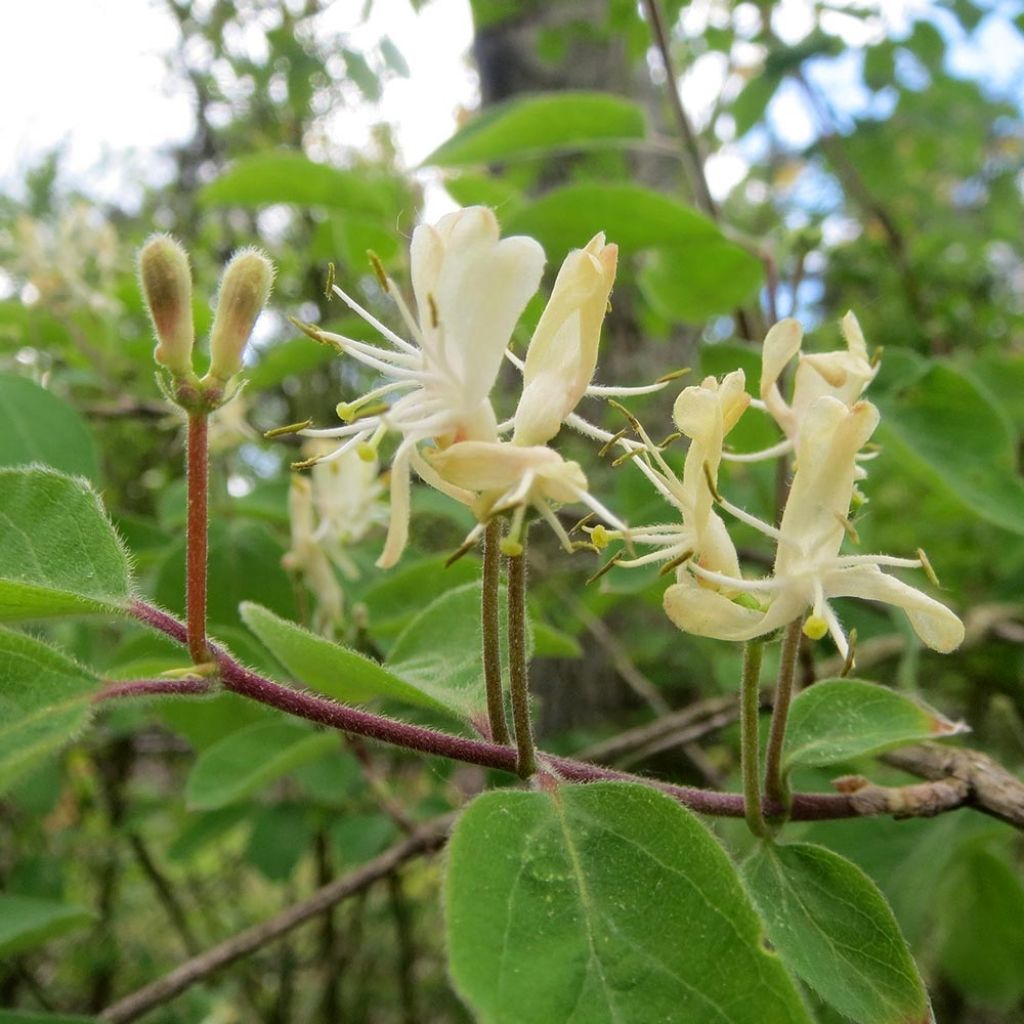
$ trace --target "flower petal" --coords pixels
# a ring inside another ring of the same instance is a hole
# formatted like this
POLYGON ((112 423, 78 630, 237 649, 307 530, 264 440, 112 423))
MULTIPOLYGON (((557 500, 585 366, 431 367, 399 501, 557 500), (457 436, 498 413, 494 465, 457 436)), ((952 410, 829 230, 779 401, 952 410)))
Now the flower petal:
POLYGON ((784 625, 801 615, 806 605, 804 597, 794 591, 781 591, 764 612, 742 606, 716 590, 703 586, 687 573, 678 583, 668 588, 663 596, 663 606, 667 615, 679 629, 695 635, 724 640, 744 641, 756 638, 784 625))
POLYGON ((617 246, 604 244, 604 235, 600 232, 584 249, 571 251, 561 266, 548 302, 533 334, 525 361, 523 393, 516 411, 514 442, 526 445, 544 444, 557 434, 565 417, 575 408, 590 382, 596 367, 600 334, 617 266, 617 246))
POLYGON ((825 592, 828 597, 854 597, 878 601, 897 606, 904 610, 918 637, 929 647, 941 653, 950 653, 962 643, 965 633, 963 623, 949 608, 922 592, 883 572, 877 566, 865 565, 847 569, 835 570, 827 575, 824 581, 825 592))

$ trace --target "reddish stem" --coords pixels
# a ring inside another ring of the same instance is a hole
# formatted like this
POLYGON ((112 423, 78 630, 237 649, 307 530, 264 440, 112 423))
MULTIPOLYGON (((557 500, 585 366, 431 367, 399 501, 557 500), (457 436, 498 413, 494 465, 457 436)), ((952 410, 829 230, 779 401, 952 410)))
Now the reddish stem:
MULTIPOLYGON (((211 652, 220 667, 222 686, 250 699, 322 725, 400 747, 515 774, 518 754, 515 748, 459 736, 395 720, 278 684, 243 667, 222 649, 213 644, 211 652)), ((666 783, 572 759, 540 754, 543 765, 570 782, 623 781, 642 784, 660 790, 696 812, 715 816, 744 817, 744 797, 740 794, 724 793, 666 783)), ((791 817, 795 820, 823 820, 858 816, 851 800, 845 794, 798 794, 793 797, 791 817)), ((183 643, 187 643, 187 630, 176 618, 137 599, 128 610, 137 619, 183 643)), ((783 810, 768 801, 765 808, 770 814, 783 810)))
POLYGON ((165 695, 195 695, 207 693, 211 688, 210 680, 194 677, 176 679, 144 679, 121 682, 111 681, 93 696, 94 703, 112 699, 126 697, 139 697, 165 695))
POLYGON ((187 447, 186 608, 187 645, 194 664, 201 664, 211 660, 206 640, 207 572, 208 554, 208 417, 205 412, 189 413, 187 447))

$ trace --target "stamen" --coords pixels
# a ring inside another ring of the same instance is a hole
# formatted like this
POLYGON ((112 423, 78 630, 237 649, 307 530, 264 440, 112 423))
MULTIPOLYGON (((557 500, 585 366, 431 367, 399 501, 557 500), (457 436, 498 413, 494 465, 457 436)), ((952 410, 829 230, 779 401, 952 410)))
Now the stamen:
POLYGON ((623 438, 628 431, 629 427, 624 427, 614 434, 610 436, 598 452, 598 457, 604 457, 613 446, 617 442, 623 438))
POLYGON ((692 563, 690 567, 691 571, 701 578, 718 585, 739 591, 764 592, 774 592, 786 586, 786 580, 777 578, 754 580, 733 577, 706 569, 697 563, 692 563))
POLYGON ((568 531, 570 536, 584 527, 597 515, 594 511, 589 512, 576 522, 568 531))
POLYGON ((834 515, 843 527, 846 534, 854 544, 860 544, 860 538, 858 533, 851 520, 847 517, 835 511, 834 515))
POLYGON ((265 439, 271 439, 299 432, 311 426, 313 422, 310 418, 303 421, 282 426, 265 431, 263 435, 265 439))
POLYGON ((330 300, 335 281, 335 264, 329 261, 325 286, 324 297, 328 300, 330 300))
POLYGON ((681 378, 691 373, 692 372, 692 368, 687 367, 668 372, 657 378, 657 383, 668 383, 681 378))
POLYGON ((855 667, 855 654, 858 634, 856 628, 850 630, 848 641, 849 647, 845 657, 844 664, 839 674, 839 678, 846 678, 855 667))
POLYGON ((504 351, 505 358, 522 373, 525 372, 525 361, 516 355, 507 347, 504 351))
POLYGON ((791 440, 787 439, 771 447, 756 452, 746 453, 738 453, 723 451, 723 459, 731 462, 742 463, 749 463, 761 461, 787 454, 794 448, 791 440))
POLYGON ((382 263, 378 255, 372 250, 367 250, 367 256, 379 284, 384 292, 390 294, 391 290, 390 281, 385 271, 382 263))
POLYGON ((418 349, 384 325, 337 285, 333 285, 332 290, 337 295, 356 313, 396 347, 410 354, 419 355, 418 349))
POLYGON ((663 565, 659 571, 659 577, 667 575, 693 558, 695 552, 692 549, 688 549, 663 565))
POLYGON ((665 388, 668 382, 647 385, 621 386, 589 385, 585 390, 584 394, 589 397, 599 397, 603 398, 616 397, 629 397, 642 396, 659 392, 665 388))
POLYGON ((941 584, 928 557, 922 548, 917 548, 917 554, 920 561, 920 565, 927 577, 936 587, 941 589, 941 584))
POLYGON ((708 487, 713 499, 717 502, 721 503, 722 499, 721 495, 718 491, 709 463, 705 460, 702 464, 703 473, 708 487))
POLYGON ((607 573, 619 563, 625 553, 621 550, 613 555, 608 561, 585 581, 585 586, 595 582, 607 573))

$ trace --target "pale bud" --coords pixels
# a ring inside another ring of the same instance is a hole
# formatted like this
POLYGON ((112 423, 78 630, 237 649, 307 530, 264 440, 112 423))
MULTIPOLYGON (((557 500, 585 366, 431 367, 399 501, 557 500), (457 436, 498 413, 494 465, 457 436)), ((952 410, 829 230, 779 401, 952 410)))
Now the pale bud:
POLYGON ((274 277, 273 265, 264 253, 248 247, 235 254, 224 270, 221 281, 210 342, 211 360, 209 377, 224 383, 241 370, 242 356, 256 320, 269 297, 274 277))
POLYGON ((140 252, 138 262, 140 280, 158 344, 154 352, 154 359, 177 376, 185 376, 191 372, 191 356, 194 339, 191 298, 191 279, 188 255, 182 246, 169 235, 157 234, 149 239, 140 252))

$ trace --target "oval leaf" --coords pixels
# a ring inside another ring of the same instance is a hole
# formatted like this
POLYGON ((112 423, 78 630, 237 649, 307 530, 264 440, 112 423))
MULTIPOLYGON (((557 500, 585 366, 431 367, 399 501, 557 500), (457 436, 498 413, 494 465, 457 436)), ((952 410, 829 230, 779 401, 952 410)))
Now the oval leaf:
POLYGON ((904 388, 878 397, 883 414, 879 440, 924 470, 969 509, 987 521, 1016 533, 1024 533, 1024 485, 1018 472, 1014 435, 1007 417, 990 396, 967 377, 947 365, 936 362, 904 388))
POLYGON ((449 847, 445 903, 451 971, 457 988, 485 1024, 649 1024, 653 1021, 706 1021, 715 1024, 800 1024, 810 1019, 778 959, 762 947, 760 924, 730 860, 705 827, 679 804, 649 788, 618 783, 597 783, 545 792, 494 791, 476 799, 459 820, 449 847))
POLYGON ((6 469, 0 472, 0 622, 79 613, 121 613, 129 599, 129 559, 101 504, 98 496, 84 480, 68 477, 55 471, 37 467, 23 470, 6 469))
POLYGON ((933 708, 880 685, 853 679, 833 679, 819 682, 798 695, 792 703, 787 732, 785 762, 787 768, 821 766, 918 742, 950 736, 968 731, 964 723, 954 723, 933 708))
POLYGON ((659 249, 654 252, 639 276, 640 287, 657 313, 670 321, 697 323, 713 315, 726 313, 753 297, 761 285, 763 274, 762 264, 746 250, 724 238, 706 240, 695 246, 659 249))
POLYGON ((873 882, 853 863, 823 847, 803 843, 783 845, 765 844, 744 864, 744 877, 767 925, 768 936, 788 966, 831 1005, 860 1024, 925 1024, 933 1019, 923 984, 888 903, 873 882))
POLYGON ((560 92, 519 98, 495 105, 473 119, 423 161, 425 165, 453 166, 486 163, 513 158, 536 157, 552 150, 562 150, 613 140, 643 138, 646 132, 645 118, 642 110, 630 101, 604 93, 560 92))
POLYGON ((10 895, 0 895, 0 955, 7 956, 34 948, 77 927, 88 923, 96 916, 86 908, 47 900, 10 895))
POLYGON ((92 698, 100 685, 99 679, 86 669, 34 638, 0 627, 0 792, 5 791, 35 764, 68 742, 86 726, 90 716, 92 698))
POLYGON ((186 802, 192 810, 212 810, 244 799, 302 765, 320 758, 339 747, 338 735, 330 732, 315 731, 296 723, 283 721, 262 723, 234 732, 202 753, 193 766, 186 783, 186 802))
POLYGON ((722 239, 722 234, 713 222, 693 209, 659 192, 632 184, 606 184, 589 182, 566 186, 549 192, 504 222, 505 234, 528 234, 539 240, 546 249, 549 259, 560 258, 571 249, 583 247, 597 231, 605 231, 610 242, 614 242, 627 252, 666 246, 684 246, 692 242, 701 244, 722 239))
POLYGON ((47 465, 67 473, 82 475, 94 481, 98 479, 99 470, 95 444, 86 424, 72 407, 51 392, 32 381, 15 375, 0 374, 0 466, 23 466, 35 463, 47 465))
POLYGON ((297 152, 279 151, 249 156, 235 161, 226 172, 201 190, 200 201, 206 205, 260 206, 281 203, 351 209, 369 212, 383 212, 387 207, 388 186, 384 183, 376 183, 366 174, 342 170, 312 161, 297 152))
MULTIPOLYGON (((481 657, 482 646, 480 614, 481 583, 473 582, 448 591, 425 608, 398 637, 390 653, 387 664, 391 671, 429 696, 454 714, 473 722, 486 721, 486 696, 481 657)), ((507 647, 507 631, 504 613, 500 622, 502 666, 506 692, 508 687, 506 655, 507 647)), ((533 654, 533 637, 528 618, 526 643, 527 659, 533 654)), ((499 605, 504 609, 506 605, 503 588, 499 605)))
POLYGON ((447 706, 394 674, 364 655, 329 641, 275 615, 259 605, 245 601, 240 607, 240 613, 245 623, 294 677, 298 681, 340 701, 358 703, 382 697, 447 711, 447 706))

